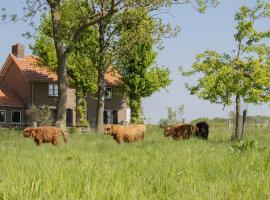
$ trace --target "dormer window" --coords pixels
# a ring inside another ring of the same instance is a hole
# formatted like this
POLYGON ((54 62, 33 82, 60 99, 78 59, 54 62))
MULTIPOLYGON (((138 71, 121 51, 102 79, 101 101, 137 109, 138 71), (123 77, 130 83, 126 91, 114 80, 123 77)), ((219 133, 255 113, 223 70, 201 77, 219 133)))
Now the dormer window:
POLYGON ((112 88, 110 87, 106 87, 105 90, 105 99, 110 100, 112 99, 112 88))
POLYGON ((58 96, 58 85, 56 84, 49 84, 48 92, 49 96, 59 97, 58 96))

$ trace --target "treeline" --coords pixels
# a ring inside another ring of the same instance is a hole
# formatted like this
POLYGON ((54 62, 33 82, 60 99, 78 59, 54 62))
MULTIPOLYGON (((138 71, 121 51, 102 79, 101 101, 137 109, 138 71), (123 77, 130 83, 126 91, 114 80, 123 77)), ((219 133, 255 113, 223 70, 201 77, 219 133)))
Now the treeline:
MULTIPOLYGON (((211 118, 204 117, 202 118, 198 118, 192 121, 191 123, 194 124, 200 121, 205 121, 209 123, 210 124, 228 124, 230 119, 231 123, 235 122, 234 121, 234 117, 222 118, 216 117, 211 119, 211 118)), ((245 123, 250 124, 267 125, 269 125, 270 123, 270 116, 256 115, 254 116, 247 116, 247 122, 245 123)))

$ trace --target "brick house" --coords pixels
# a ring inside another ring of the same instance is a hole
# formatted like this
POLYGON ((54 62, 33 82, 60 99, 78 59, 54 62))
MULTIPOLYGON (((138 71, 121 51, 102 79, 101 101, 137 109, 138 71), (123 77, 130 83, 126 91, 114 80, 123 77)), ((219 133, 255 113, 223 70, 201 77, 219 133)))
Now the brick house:
MULTIPOLYGON (((58 94, 57 75, 46 68, 42 68, 38 66, 38 58, 34 56, 24 56, 24 45, 17 44, 12 47, 12 55, 10 53, 0 71, 0 125, 5 126, 23 126, 29 122, 27 111, 32 105, 40 107, 47 105, 52 111, 56 109, 57 98, 58 94)), ((67 106, 66 104, 67 109, 66 120, 67 126, 71 126, 75 125, 75 108, 76 104, 75 89, 70 88, 68 89, 67 106)))
MULTIPOLYGON (((7 58, 4 64, 0 70, 0 126, 23 126, 29 122, 27 110, 33 105, 40 107, 47 105, 52 111, 56 109, 57 98, 58 94, 57 75, 49 70, 48 68, 42 68, 38 66, 38 58, 34 56, 24 56, 24 45, 17 44, 12 47, 12 53, 7 58)), ((128 123, 130 120, 130 109, 129 109, 125 99, 121 93, 117 88, 117 83, 120 77, 110 72, 106 74, 106 90, 104 119, 104 123, 128 123)), ((72 126, 76 124, 76 100, 75 89, 69 87, 67 97, 67 103, 66 122, 67 126, 72 126)), ((87 97, 87 117, 90 124, 94 125, 96 121, 95 117, 97 109, 96 105, 97 105, 95 97, 87 97)))

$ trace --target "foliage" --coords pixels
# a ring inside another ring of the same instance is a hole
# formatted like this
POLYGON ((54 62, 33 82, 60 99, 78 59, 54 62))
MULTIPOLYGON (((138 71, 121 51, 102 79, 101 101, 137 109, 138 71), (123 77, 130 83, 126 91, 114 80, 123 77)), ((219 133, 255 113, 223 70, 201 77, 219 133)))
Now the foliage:
POLYGON ((121 74, 124 91, 128 98, 129 105, 131 109, 131 122, 136 123, 142 123, 141 112, 142 114, 142 108, 141 104, 142 98, 150 96, 155 92, 169 85, 171 82, 168 69, 159 67, 155 64, 156 54, 154 47, 159 41, 163 34, 167 33, 171 33, 171 31, 164 31, 164 24, 159 24, 149 17, 148 13, 143 9, 131 10, 123 14, 122 27, 119 32, 119 41, 117 41, 117 66, 121 74))
POLYGON ((78 106, 77 106, 76 110, 79 114, 80 117, 79 122, 80 126, 85 127, 89 127, 89 123, 86 116, 87 114, 87 102, 85 98, 82 98, 81 100, 81 104, 78 106))
MULTIPOLYGON (((97 74, 95 66, 95 62, 96 56, 92 55, 96 52, 97 46, 97 34, 94 28, 88 28, 82 36, 82 38, 80 41, 73 44, 72 45, 74 49, 70 55, 68 59, 68 65, 67 67, 70 83, 71 84, 75 85, 76 89, 84 93, 92 93, 96 92, 97 88, 96 83, 97 78, 97 74), (91 52, 92 54, 88 53, 91 52)), ((42 67, 46 67, 50 68, 55 71, 57 71, 57 58, 55 50, 52 31, 52 27, 50 19, 50 16, 46 16, 44 15, 41 23, 38 29, 38 34, 34 38, 34 45, 29 46, 32 50, 34 55, 37 55, 40 59, 39 65, 42 67)), ((68 13, 62 13, 62 17, 68 16, 71 8, 70 6, 63 10, 68 13)), ((69 19, 63 19, 66 21, 69 19)))
POLYGON ((186 141, 174 141, 170 138, 164 138, 161 129, 147 127, 144 142, 117 145, 110 136, 95 134, 76 134, 70 135, 68 143, 64 144, 62 139, 57 148, 48 143, 38 148, 31 139, 22 137, 21 132, 5 129, 0 129, 0 181, 0 198, 7 199, 92 199, 116 199, 120 200, 135 199, 223 199, 269 199, 270 193, 270 167, 269 163, 270 153, 269 145, 270 137, 268 129, 251 129, 247 135, 247 141, 257 141, 254 149, 249 153, 231 153, 228 149, 233 145, 229 140, 230 136, 228 132, 224 132, 219 130, 210 132, 209 141, 202 141, 194 138, 186 141), (266 147, 261 151, 259 147, 266 147))
POLYGON ((48 125, 52 123, 54 121, 52 113, 49 107, 49 106, 38 107, 34 105, 33 104, 30 108, 30 110, 28 112, 30 119, 31 122, 38 122, 38 125, 42 126, 44 125, 48 125))
MULTIPOLYGON (((270 99, 270 76, 267 75, 270 70, 270 47, 265 43, 265 39, 270 38, 270 30, 264 31, 259 31, 255 29, 256 25, 259 20, 267 20, 270 16, 270 4, 263 1, 257 1, 257 6, 253 9, 243 5, 234 17, 237 22, 235 40, 237 43, 236 55, 230 55, 226 53, 221 54, 215 51, 206 51, 196 57, 196 60, 192 67, 192 70, 187 72, 181 72, 185 76, 190 76, 198 73, 202 75, 195 86, 186 85, 191 94, 196 94, 200 98, 208 100, 212 103, 218 103, 226 105, 231 105, 233 97, 236 97, 236 124, 239 128, 240 106, 241 99, 246 103, 251 103, 258 104, 264 102, 268 102, 270 99)), ((240 139, 239 134, 240 129, 236 128, 235 138, 240 139)))
POLYGON ((255 141, 251 140, 251 141, 246 140, 244 141, 242 140, 240 141, 235 144, 234 144, 229 148, 230 152, 234 153, 235 152, 249 152, 253 149, 254 149, 256 144, 255 141))

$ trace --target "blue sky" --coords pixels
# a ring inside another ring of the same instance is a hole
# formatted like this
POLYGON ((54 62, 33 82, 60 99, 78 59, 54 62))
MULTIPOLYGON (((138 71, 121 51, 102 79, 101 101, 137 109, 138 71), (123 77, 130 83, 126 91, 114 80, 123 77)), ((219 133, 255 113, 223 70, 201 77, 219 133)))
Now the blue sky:
MULTIPOLYGON (((198 14, 194 9, 189 6, 176 6, 170 10, 170 15, 166 15, 162 16, 164 20, 173 24, 181 26, 181 32, 176 38, 163 41, 165 48, 158 54, 157 63, 169 67, 173 83, 165 91, 164 89, 143 100, 144 115, 153 123, 158 122, 160 118, 166 117, 167 113, 167 107, 170 106, 176 108, 183 104, 185 107, 185 117, 188 121, 200 117, 227 117, 229 111, 233 111, 233 107, 229 107, 224 109, 222 105, 215 105, 199 99, 195 96, 191 96, 185 88, 183 83, 187 81, 191 83, 196 80, 190 78, 188 79, 181 77, 178 71, 179 66, 183 66, 185 69, 189 69, 193 62, 196 55, 208 49, 215 50, 222 52, 232 52, 236 45, 233 38, 235 25, 234 16, 235 11, 242 5, 255 5, 256 0, 221 0, 220 5, 216 8, 209 8, 205 14, 198 14)), ((32 41, 21 37, 22 33, 31 30, 26 23, 15 23, 0 25, 0 65, 1 67, 11 49, 11 44, 20 43, 26 45, 26 54, 32 54, 28 47, 32 41)), ((270 115, 270 106, 265 104, 260 106, 246 105, 242 106, 248 109, 248 114, 252 115, 257 114, 266 115, 270 115)), ((1 0, 1 7, 5 7, 14 12, 20 13, 24 0, 12 0, 12 5, 10 0, 1 0)), ((258 24, 259 29, 264 30, 270 27, 270 21, 258 24)))

